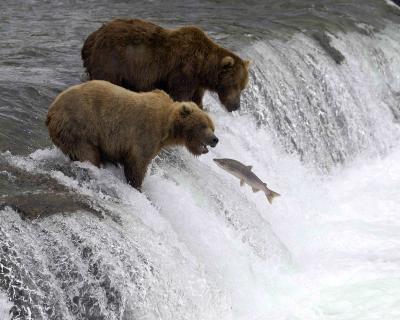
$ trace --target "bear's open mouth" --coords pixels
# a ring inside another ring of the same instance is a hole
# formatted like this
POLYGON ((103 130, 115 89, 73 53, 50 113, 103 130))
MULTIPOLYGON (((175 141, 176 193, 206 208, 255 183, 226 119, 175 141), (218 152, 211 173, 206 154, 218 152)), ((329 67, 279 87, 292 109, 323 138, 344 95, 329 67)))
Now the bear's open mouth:
POLYGON ((207 145, 206 143, 202 143, 199 148, 200 153, 203 154, 207 153, 208 151, 207 145))
POLYGON ((208 153, 208 149, 206 144, 204 143, 200 146, 200 150, 202 154, 204 154, 208 153))

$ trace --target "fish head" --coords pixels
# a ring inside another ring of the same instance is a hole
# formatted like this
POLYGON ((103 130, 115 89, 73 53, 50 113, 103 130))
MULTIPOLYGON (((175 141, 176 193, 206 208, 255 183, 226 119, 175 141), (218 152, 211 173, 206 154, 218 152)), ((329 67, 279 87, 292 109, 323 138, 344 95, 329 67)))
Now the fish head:
POLYGON ((216 164, 222 168, 227 169, 229 168, 229 160, 227 159, 215 159, 217 158, 213 159, 213 160, 216 164))

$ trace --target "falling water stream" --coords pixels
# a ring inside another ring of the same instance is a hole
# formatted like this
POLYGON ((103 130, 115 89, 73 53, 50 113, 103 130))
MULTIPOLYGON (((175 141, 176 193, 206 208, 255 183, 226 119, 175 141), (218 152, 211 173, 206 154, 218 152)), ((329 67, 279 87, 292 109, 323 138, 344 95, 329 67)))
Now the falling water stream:
POLYGON ((238 1, 137 2, 121 1, 19 1, 3 0, 0 8, 0 319, 124 319, 343 320, 400 319, 400 32, 400 10, 390 1, 238 1), (82 43, 88 34, 113 17, 137 17, 147 19, 167 27, 191 24, 199 25, 216 41, 252 61, 248 88, 243 93, 241 111, 229 113, 222 109, 215 94, 206 94, 204 105, 215 122, 220 144, 206 155, 195 158, 182 148, 165 149, 152 163, 140 193, 126 184, 122 170, 113 166, 98 169, 87 163, 71 163, 49 140, 44 120, 49 104, 60 91, 85 79, 80 56, 82 43), (269 206, 263 193, 253 193, 213 163, 215 157, 233 158, 252 166, 255 173, 282 196, 269 206))

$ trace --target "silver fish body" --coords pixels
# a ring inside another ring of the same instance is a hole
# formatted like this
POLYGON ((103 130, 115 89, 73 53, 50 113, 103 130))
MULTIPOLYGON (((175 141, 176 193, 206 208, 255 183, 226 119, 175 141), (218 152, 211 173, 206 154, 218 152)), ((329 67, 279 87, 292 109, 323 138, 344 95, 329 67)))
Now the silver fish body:
POLYGON ((233 159, 229 159, 225 158, 226 159, 213 159, 216 164, 234 176, 240 179, 240 185, 242 186, 245 184, 249 185, 252 188, 253 192, 263 191, 265 194, 269 203, 272 203, 272 201, 275 197, 280 196, 277 192, 270 190, 265 183, 254 174, 251 170, 253 166, 247 166, 238 161, 233 159))

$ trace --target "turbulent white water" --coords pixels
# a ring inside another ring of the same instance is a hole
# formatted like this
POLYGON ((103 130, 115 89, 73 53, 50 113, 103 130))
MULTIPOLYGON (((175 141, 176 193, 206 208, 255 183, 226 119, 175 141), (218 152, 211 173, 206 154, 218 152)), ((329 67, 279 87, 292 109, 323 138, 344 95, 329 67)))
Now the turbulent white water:
MULTIPOLYGON (((367 36, 356 33, 329 35, 332 40, 331 44, 344 55, 345 61, 339 66, 314 40, 302 35, 297 35, 287 42, 278 41, 260 42, 247 50, 257 63, 252 74, 253 90, 248 91, 247 112, 256 116, 258 124, 268 127, 289 152, 298 152, 301 158, 316 167, 330 166, 334 163, 346 161, 360 155, 377 155, 391 147, 399 137, 399 127, 393 123, 400 120, 399 108, 400 82, 398 53, 400 49, 398 33, 396 28, 387 28, 383 34, 371 34, 367 36)), ((366 26, 360 25, 368 33, 372 32, 366 26)))
POLYGON ((394 320, 400 318, 400 151, 398 143, 400 132, 396 117, 400 87, 400 36, 390 28, 376 36, 338 35, 331 43, 345 55, 344 64, 338 65, 311 40, 303 36, 296 36, 289 41, 260 42, 245 51, 254 58, 252 79, 245 97, 245 108, 241 113, 227 114, 210 95, 205 103, 215 121, 220 144, 205 156, 194 158, 182 149, 165 152, 154 161, 140 194, 125 183, 121 170, 112 167, 97 169, 88 164, 72 164, 56 149, 39 150, 27 157, 3 154, 9 163, 28 171, 48 174, 75 192, 89 197, 95 205, 108 209, 113 214, 102 220, 87 213, 54 216, 33 222, 24 221, 8 207, 2 212, 1 222, 7 229, 6 239, 19 239, 14 250, 29 251, 37 268, 47 280, 60 271, 80 274, 76 281, 55 278, 48 283, 50 296, 63 296, 57 303, 67 319, 72 319, 66 305, 74 296, 88 294, 100 301, 99 310, 110 319, 235 319, 252 320, 377 319, 394 320), (239 186, 239 181, 216 166, 211 160, 216 157, 234 158, 254 167, 253 171, 274 190, 282 194, 271 206, 264 195, 239 186), (96 279, 79 252, 87 247, 112 286, 122 295, 121 305, 108 306, 110 299, 96 284, 96 279), (74 175, 47 166, 51 162, 74 168, 74 175), (80 287, 81 281, 87 281, 87 287, 80 287), (339 160, 345 164, 335 166, 339 160))
POLYGON ((0 292, 0 319, 5 320, 9 319, 9 312, 12 305, 8 300, 7 296, 4 293, 0 292))

